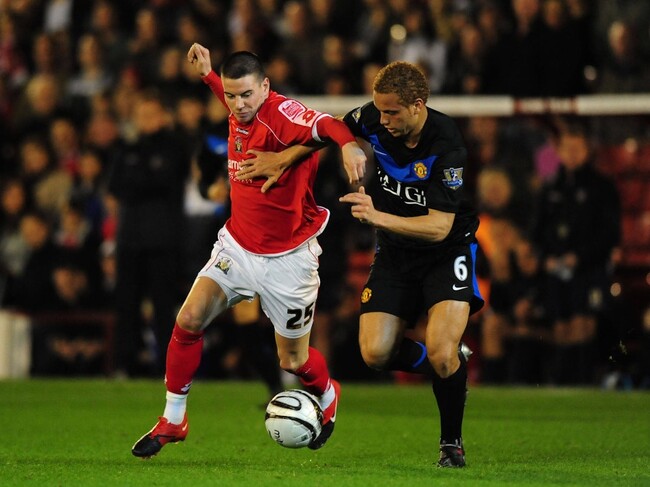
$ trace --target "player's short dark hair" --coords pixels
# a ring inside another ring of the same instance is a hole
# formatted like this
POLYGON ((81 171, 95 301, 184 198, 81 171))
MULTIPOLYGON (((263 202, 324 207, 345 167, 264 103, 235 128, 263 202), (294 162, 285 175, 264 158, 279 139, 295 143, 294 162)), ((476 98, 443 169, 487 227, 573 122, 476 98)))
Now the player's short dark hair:
POLYGON ((383 94, 396 93, 399 97, 400 103, 406 106, 413 104, 418 99, 422 99, 426 104, 430 91, 426 77, 421 69, 414 64, 402 61, 397 61, 389 64, 382 68, 376 76, 373 86, 373 91, 383 94))
POLYGON ((248 51, 237 51, 227 56, 221 67, 221 76, 227 78, 234 79, 238 79, 251 74, 255 75, 261 80, 266 77, 263 65, 261 61, 257 55, 248 51))

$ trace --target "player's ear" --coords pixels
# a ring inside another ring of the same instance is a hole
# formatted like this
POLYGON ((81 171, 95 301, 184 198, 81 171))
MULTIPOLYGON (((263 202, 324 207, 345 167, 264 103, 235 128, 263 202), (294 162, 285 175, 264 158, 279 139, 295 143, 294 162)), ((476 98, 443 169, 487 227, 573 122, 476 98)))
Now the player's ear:
POLYGON ((419 114, 422 109, 425 108, 425 103, 421 98, 417 98, 413 103, 416 115, 419 114))
POLYGON ((268 77, 265 77, 261 84, 263 92, 268 92, 270 89, 270 81, 268 77))

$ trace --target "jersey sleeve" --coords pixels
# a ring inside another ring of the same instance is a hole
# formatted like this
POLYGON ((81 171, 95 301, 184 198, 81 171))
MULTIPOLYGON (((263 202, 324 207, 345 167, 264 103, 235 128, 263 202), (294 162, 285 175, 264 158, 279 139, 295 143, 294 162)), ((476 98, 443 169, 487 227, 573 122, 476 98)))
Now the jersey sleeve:
POLYGON ((343 121, 347 126, 355 137, 364 138, 362 127, 363 125, 361 120, 362 110, 363 107, 358 107, 348 112, 343 118, 343 121))
POLYGON ((464 170, 467 160, 467 150, 463 147, 457 147, 442 155, 435 163, 432 168, 432 173, 426 195, 427 201, 427 206, 431 209, 451 213, 457 213, 463 199, 464 183, 464 170))
POLYGON ((227 107, 225 100, 223 85, 221 79, 213 69, 212 71, 205 76, 201 78, 202 80, 220 100, 227 107))
POLYGON ((276 136, 285 145, 303 144, 313 141, 322 142, 327 139, 333 140, 341 146, 348 142, 354 141, 354 138, 343 122, 334 119, 331 115, 307 107, 297 100, 285 98, 280 100, 269 112, 270 124, 276 136))

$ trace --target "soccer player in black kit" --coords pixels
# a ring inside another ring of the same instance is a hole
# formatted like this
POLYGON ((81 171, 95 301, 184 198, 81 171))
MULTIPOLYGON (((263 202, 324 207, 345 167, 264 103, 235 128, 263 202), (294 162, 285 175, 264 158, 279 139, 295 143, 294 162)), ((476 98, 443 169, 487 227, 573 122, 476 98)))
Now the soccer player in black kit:
MULTIPOLYGON (((449 117, 426 106, 429 90, 426 78, 419 68, 408 62, 395 62, 385 66, 378 74, 373 85, 373 101, 346 114, 344 120, 355 136, 369 143, 375 158, 379 183, 374 195, 367 194, 364 187, 339 199, 350 204, 353 217, 377 228, 377 250, 368 280, 362 293, 359 342, 363 359, 369 367, 384 370, 397 370, 430 375, 440 414, 441 429, 439 467, 465 467, 465 453, 462 440, 462 425, 467 387, 466 357, 459 348, 470 314, 482 308, 483 300, 479 293, 474 271, 477 245, 474 235, 479 223, 475 211, 463 196, 463 174, 466 161, 466 151, 459 131, 449 117), (426 344, 404 337, 405 331, 427 312, 426 344)), ((277 156, 250 161, 237 177, 248 178, 264 176, 276 182, 284 168, 300 159, 302 148, 293 146, 277 156)))
POLYGON ((394 61, 378 73, 373 86, 373 101, 348 113, 344 119, 354 135, 368 142, 374 152, 379 186, 373 195, 366 194, 364 187, 341 198, 341 202, 350 203, 353 216, 377 229, 377 250, 368 280, 362 293, 359 341, 364 362, 372 368, 429 374, 432 378, 433 390, 439 407, 441 428, 439 467, 464 467, 465 455, 462 440, 462 424, 466 394, 467 372, 465 356, 458 350, 470 314, 482 308, 483 300, 479 293, 474 272, 477 244, 474 236, 479 224, 476 213, 463 196, 463 174, 466 161, 466 151, 459 131, 449 117, 426 106, 429 90, 425 76, 414 64, 394 61), (404 337, 405 330, 416 322, 423 310, 427 313, 426 344, 404 337))

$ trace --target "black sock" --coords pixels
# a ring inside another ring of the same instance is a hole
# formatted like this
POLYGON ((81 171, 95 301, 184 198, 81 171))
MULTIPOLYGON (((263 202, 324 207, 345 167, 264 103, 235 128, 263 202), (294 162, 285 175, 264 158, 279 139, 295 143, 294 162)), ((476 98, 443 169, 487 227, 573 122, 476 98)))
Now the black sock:
POLYGON ((441 444, 456 444, 462 439, 462 426, 467 390, 467 371, 466 362, 462 354, 459 354, 460 362, 460 368, 450 376, 444 379, 440 377, 437 373, 434 373, 432 382, 433 390, 438 405, 440 416, 441 433, 440 440, 441 444))
POLYGON ((267 328, 257 323, 243 325, 238 325, 237 329, 244 358, 253 367, 255 371, 261 378, 272 395, 282 390, 279 364, 276 350, 267 328))
POLYGON ((426 348, 424 344, 404 337, 395 355, 388 366, 388 370, 394 370, 426 375, 430 376, 434 374, 433 368, 428 359, 426 348))

